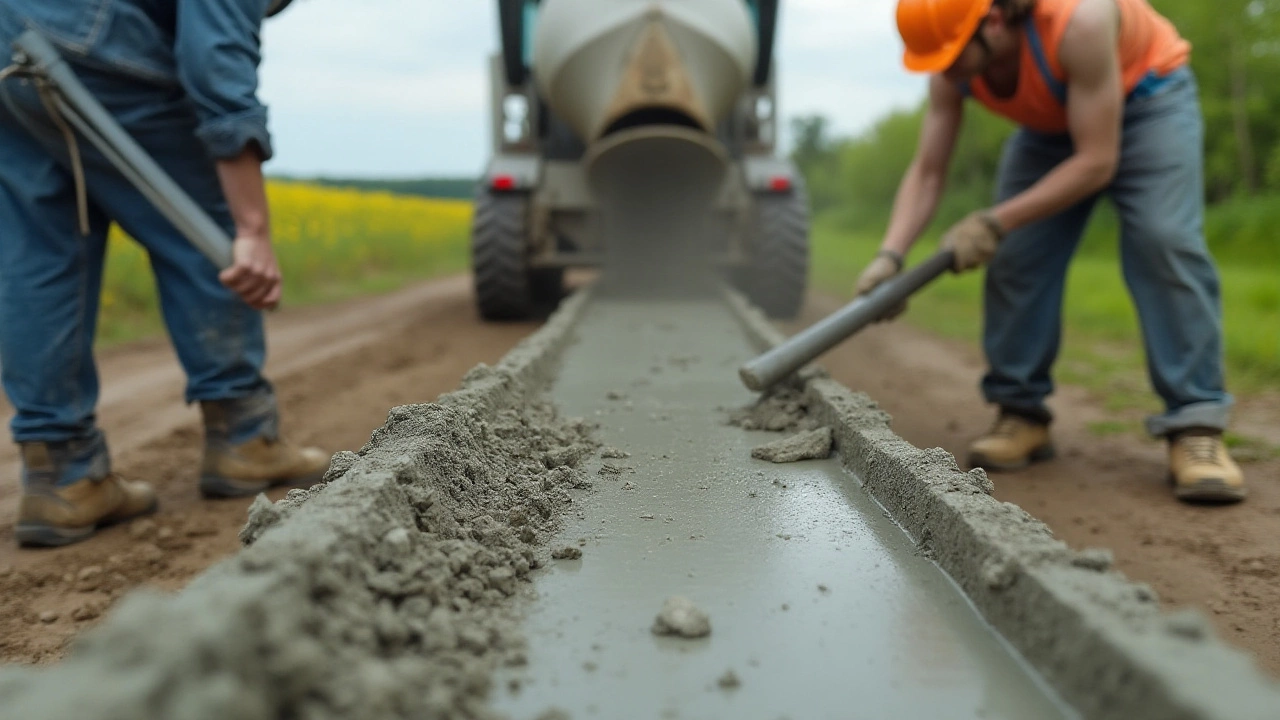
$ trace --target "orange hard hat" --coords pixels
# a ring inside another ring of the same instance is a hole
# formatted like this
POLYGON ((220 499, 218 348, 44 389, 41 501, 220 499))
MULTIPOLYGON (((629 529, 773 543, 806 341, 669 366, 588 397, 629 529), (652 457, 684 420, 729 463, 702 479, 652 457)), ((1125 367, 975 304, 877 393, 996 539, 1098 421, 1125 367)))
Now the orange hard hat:
POLYGON ((908 70, 916 72, 939 72, 951 66, 962 52, 993 5, 993 0, 899 0, 896 15, 898 30, 905 44, 904 63, 908 70))

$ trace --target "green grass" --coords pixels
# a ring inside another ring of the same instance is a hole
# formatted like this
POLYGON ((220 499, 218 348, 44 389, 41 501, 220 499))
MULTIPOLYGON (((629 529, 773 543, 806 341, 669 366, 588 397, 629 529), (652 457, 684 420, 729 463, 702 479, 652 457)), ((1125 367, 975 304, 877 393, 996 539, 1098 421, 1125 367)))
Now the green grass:
POLYGON ((1087 427, 1090 433, 1099 437, 1104 437, 1129 433, 1137 429, 1136 424, 1130 421, 1108 420, 1106 421, 1097 421, 1088 423, 1087 427))
POLYGON ((1247 437, 1229 431, 1224 434, 1223 440, 1233 457, 1242 462, 1250 462, 1267 460, 1280 457, 1280 446, 1260 439, 1247 437))
MULTIPOLYGON (((1054 374, 1058 381, 1083 386, 1096 392, 1109 410, 1157 410, 1159 404, 1149 385, 1136 315, 1121 277, 1115 250, 1100 249, 1095 246, 1075 259, 1069 272, 1063 322, 1064 326, 1062 349, 1054 374)), ((1280 282, 1275 265, 1237 262, 1219 263, 1222 278, 1228 387, 1236 395, 1280 388, 1280 282)), ((946 337, 978 344, 981 332, 981 271, 958 276, 946 274, 913 297, 903 321, 946 337)), ((821 221, 815 224, 813 235, 813 283, 817 289, 848 298, 855 278, 879 247, 879 237, 846 232, 821 221)), ((920 241, 907 263, 917 262, 936 248, 936 238, 920 241)))

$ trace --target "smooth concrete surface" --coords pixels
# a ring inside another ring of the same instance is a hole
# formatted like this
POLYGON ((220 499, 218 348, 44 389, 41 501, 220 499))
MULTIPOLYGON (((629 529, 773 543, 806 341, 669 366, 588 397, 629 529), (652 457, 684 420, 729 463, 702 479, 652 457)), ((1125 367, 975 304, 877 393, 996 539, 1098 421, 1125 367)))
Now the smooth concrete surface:
POLYGON ((601 297, 587 309, 573 346, 568 348, 552 396, 564 413, 598 421, 601 441, 632 454, 630 458, 597 460, 588 467, 597 486, 576 496, 579 511, 553 544, 582 548, 582 560, 558 560, 536 578, 524 625, 529 641, 528 666, 499 674, 494 706, 516 718, 533 718, 554 707, 576 718, 1050 718, 1071 716, 932 562, 915 554, 907 538, 833 460, 777 465, 750 458, 751 447, 781 436, 775 433, 747 432, 727 424, 728 410, 753 401, 736 377, 736 368, 754 353, 728 308, 714 301, 631 302, 601 297), (685 595, 711 616, 712 634, 706 639, 685 640, 654 636, 649 628, 667 596, 685 595), (741 684, 727 689, 717 682, 731 670, 741 684), (623 472, 594 474, 603 462, 623 472))

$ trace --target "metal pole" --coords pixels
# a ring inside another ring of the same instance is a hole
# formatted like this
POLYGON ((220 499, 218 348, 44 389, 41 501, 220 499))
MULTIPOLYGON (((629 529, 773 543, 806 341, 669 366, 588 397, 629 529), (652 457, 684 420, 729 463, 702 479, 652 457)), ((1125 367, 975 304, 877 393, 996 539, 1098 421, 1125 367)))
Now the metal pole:
POLYGON ((742 366, 738 372, 746 387, 754 391, 762 391, 789 375, 882 316, 888 311, 952 267, 955 258, 950 250, 941 250, 909 271, 882 284, 866 295, 857 298, 842 308, 742 366))
POLYGON ((53 45, 36 32, 28 30, 12 43, 21 62, 27 64, 56 91, 58 108, 67 118, 151 203, 220 270, 232 265, 232 242, 223 230, 133 139, 79 81, 53 45))

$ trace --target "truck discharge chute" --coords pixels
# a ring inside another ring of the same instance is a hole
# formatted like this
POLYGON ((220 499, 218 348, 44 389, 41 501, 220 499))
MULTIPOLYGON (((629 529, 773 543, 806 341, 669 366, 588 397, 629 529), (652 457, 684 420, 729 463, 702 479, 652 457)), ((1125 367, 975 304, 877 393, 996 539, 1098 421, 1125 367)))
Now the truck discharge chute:
POLYGON ((707 280, 705 268, 730 280, 773 317, 793 317, 803 300, 808 274, 808 206, 802 179, 791 162, 776 156, 777 104, 772 46, 778 15, 777 0, 498 0, 502 50, 490 60, 493 154, 478 188, 472 239, 472 259, 479 310, 488 319, 520 319, 559 302, 567 267, 598 267, 649 280, 640 267, 655 264, 670 276, 707 280))

